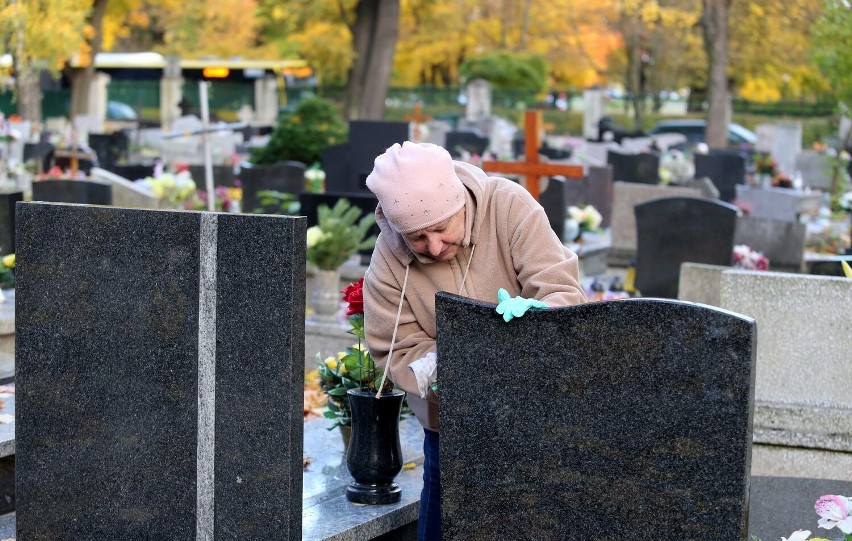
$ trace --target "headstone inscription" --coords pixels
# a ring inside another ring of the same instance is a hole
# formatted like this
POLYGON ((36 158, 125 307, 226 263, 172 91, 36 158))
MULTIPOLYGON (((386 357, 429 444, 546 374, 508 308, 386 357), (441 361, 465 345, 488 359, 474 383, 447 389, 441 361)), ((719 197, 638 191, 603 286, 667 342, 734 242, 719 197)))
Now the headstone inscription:
POLYGON ((16 461, 17 533, 20 539, 72 538, 79 539, 203 539, 224 538, 301 539, 302 481, 305 218, 143 210, 20 202, 18 206, 17 370, 16 461))
POLYGON ((607 163, 613 167, 613 178, 618 181, 648 184, 657 184, 659 181, 659 155, 652 153, 646 153, 626 154, 611 149, 607 151, 607 163))
POLYGON ((683 262, 691 262, 718 265, 728 265, 732 263, 734 240, 737 218, 737 208, 728 203, 700 198, 674 197, 652 200, 634 206, 637 233, 636 286, 644 297, 677 298, 680 267, 683 262))
POLYGON ((553 539, 651 539, 661 532, 678 539, 726 540, 746 538, 755 349, 755 322, 749 318, 701 305, 650 299, 606 301, 565 308, 529 312, 522 318, 505 323, 491 305, 439 292, 436 302, 441 404, 442 533, 445 539, 476 540, 553 539), (511 370, 504 367, 505 359, 513 359, 511 370), (469 369, 474 358, 478 370, 469 369))
POLYGON ((32 193, 34 201, 39 201, 69 203, 101 205, 111 205, 113 201, 112 196, 112 186, 104 182, 89 180, 73 180, 59 179, 57 180, 40 180, 32 183, 32 193))
POLYGON ((747 159, 745 155, 737 151, 720 150, 714 149, 708 154, 694 154, 695 178, 709 177, 719 191, 719 197, 722 201, 731 202, 736 198, 736 185, 744 185, 746 181, 746 169, 747 159))

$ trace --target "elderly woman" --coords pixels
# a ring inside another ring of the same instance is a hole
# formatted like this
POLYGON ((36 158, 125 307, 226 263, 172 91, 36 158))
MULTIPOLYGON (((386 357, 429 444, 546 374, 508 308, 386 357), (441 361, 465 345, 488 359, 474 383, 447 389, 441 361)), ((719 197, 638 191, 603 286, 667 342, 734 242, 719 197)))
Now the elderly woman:
POLYGON ((408 402, 425 431, 424 486, 421 501, 418 539, 440 540, 440 484, 438 454, 438 397, 433 387, 437 379, 435 292, 445 291, 484 301, 499 301, 497 310, 507 322, 530 309, 574 305, 587 301, 579 283, 578 256, 563 245, 550 227, 543 209, 522 186, 506 179, 491 177, 475 166, 453 161, 447 150, 432 144, 407 142, 393 145, 375 160, 374 168, 367 180, 367 187, 378 196, 376 219, 381 231, 364 282, 365 326, 369 351, 380 366, 386 368, 395 384, 408 392, 408 402))

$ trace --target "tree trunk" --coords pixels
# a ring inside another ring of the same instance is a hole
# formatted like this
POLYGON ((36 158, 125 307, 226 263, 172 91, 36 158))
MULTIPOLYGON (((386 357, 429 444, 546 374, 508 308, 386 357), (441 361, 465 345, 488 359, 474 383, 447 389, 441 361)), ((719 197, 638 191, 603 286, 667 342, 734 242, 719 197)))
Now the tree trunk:
POLYGON ((727 144, 728 123, 730 122, 729 97, 729 89, 727 73, 728 61, 728 42, 729 24, 728 20, 730 0, 703 0, 703 11, 701 21, 704 37, 704 43, 708 58, 708 94, 709 108, 707 114, 707 124, 705 134, 705 142, 712 148, 724 148, 727 144))
POLYGON ((18 114, 25 120, 35 123, 40 123, 42 119, 42 94, 40 86, 40 76, 39 71, 34 69, 25 68, 17 73, 16 84, 17 110, 18 114))
POLYGON ((93 8, 88 21, 94 30, 93 36, 88 42, 90 49, 90 62, 81 70, 71 73, 71 109, 70 113, 72 121, 77 115, 92 115, 98 112, 90 110, 91 101, 89 98, 95 71, 94 61, 96 56, 102 48, 103 22, 108 0, 94 0, 93 8))
POLYGON ((384 115, 386 98, 393 65, 393 58, 397 39, 400 8, 399 0, 360 0, 356 9, 356 20, 351 28, 356 56, 350 74, 347 91, 347 117, 352 120, 365 119, 381 120, 384 115))

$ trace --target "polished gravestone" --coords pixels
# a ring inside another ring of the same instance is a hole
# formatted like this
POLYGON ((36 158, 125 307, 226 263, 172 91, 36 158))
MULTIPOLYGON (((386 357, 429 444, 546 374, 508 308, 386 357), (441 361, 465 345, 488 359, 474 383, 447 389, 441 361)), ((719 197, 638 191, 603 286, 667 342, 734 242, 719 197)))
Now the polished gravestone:
POLYGON ((659 155, 652 153, 647 153, 625 154, 611 149, 607 151, 607 163, 613 167, 613 180, 620 181, 647 184, 658 184, 659 180, 659 164, 660 160, 659 155))
POLYGON ((454 158, 458 158, 462 155, 462 151, 467 152, 472 155, 482 156, 484 152, 488 149, 490 142, 489 138, 476 131, 449 131, 446 136, 444 147, 454 158))
POLYGON ((717 540, 746 539, 756 332, 753 319, 710 307, 674 301, 647 299, 607 301, 549 310, 534 310, 506 324, 491 305, 439 292, 436 298, 440 397, 442 512, 443 538, 455 540, 563 539, 567 540, 659 538, 717 540))
POLYGON ((61 179, 55 180, 40 180, 32 183, 33 201, 103 205, 112 205, 112 186, 107 183, 96 181, 61 179))
MULTIPOLYGON (((259 203, 262 198, 258 193, 267 190, 291 194, 296 198, 303 190, 306 182, 304 176, 306 169, 305 163, 291 161, 286 161, 268 165, 258 165, 242 168, 239 173, 239 179, 241 183, 243 196, 242 205, 243 212, 251 212, 256 210, 271 213, 278 213, 281 209, 265 208, 259 203)), ((204 176, 195 181, 199 187, 204 185, 204 176)))
POLYGON ((708 177, 719 191, 719 197, 722 201, 731 202, 737 197, 736 186, 746 184, 746 176, 747 156, 742 152, 730 150, 714 149, 708 154, 694 154, 695 178, 708 177))
POLYGON ((19 202, 16 307, 17 357, 16 467, 17 531, 20 539, 66 538, 85 539, 301 539, 304 345, 305 218, 146 210, 19 202))
POLYGON ((15 252, 15 205, 23 200, 23 192, 8 192, 4 193, 0 193, 0 255, 10 254, 15 252))
POLYGON ((331 147, 323 152, 323 166, 327 168, 326 189, 331 192, 370 194, 365 181, 372 170, 375 159, 396 142, 400 144, 409 139, 409 126, 408 122, 384 121, 363 121, 349 121, 348 143, 331 147))
POLYGON ((733 257, 733 250, 737 218, 737 208, 730 204, 708 199, 681 197, 672 197, 653 200, 638 204, 634 207, 637 234, 636 287, 644 297, 677 298, 680 267, 683 262, 703 263, 714 265, 731 265, 733 257))

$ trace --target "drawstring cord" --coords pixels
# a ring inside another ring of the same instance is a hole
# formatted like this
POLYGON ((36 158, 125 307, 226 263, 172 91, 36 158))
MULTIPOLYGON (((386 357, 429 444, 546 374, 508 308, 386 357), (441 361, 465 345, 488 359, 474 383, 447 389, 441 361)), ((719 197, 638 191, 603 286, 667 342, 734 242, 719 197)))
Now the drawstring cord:
MULTIPOLYGON (((406 269, 399 303, 390 347, 388 355, 388 361, 379 386, 377 390, 376 398, 380 398, 385 381, 390 370, 393 352, 396 340, 397 332, 402 310, 409 272, 410 265, 406 265, 406 269)), ((474 253, 476 244, 472 245, 470 256, 467 263, 459 290, 459 296, 466 288, 466 279, 474 253)))

